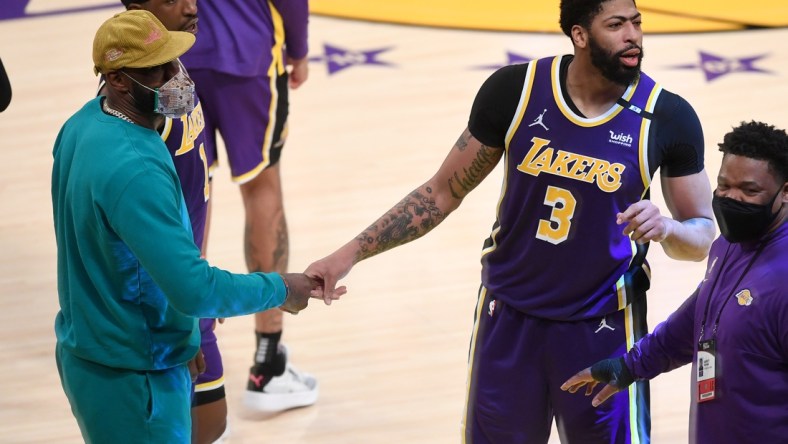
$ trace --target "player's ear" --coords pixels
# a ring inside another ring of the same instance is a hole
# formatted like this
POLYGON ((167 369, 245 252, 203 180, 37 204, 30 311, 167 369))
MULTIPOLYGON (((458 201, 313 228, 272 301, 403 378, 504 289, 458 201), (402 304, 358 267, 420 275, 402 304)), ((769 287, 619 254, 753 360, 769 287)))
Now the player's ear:
POLYGON ((574 45, 580 48, 585 48, 588 43, 588 31, 580 25, 574 25, 571 30, 571 38, 574 45))
POLYGON ((139 10, 143 9, 140 3, 130 3, 127 8, 127 10, 139 10))
POLYGON ((111 88, 121 93, 126 93, 129 89, 128 81, 124 75, 122 75, 120 71, 109 71, 104 75, 107 87, 111 88))

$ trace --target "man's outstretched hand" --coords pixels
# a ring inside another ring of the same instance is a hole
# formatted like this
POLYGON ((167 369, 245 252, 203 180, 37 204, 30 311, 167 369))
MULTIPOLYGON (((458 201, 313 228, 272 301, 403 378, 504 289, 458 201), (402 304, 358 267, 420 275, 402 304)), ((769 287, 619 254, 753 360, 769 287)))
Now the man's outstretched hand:
POLYGON ((337 287, 338 281, 347 275, 354 265, 354 258, 357 253, 353 244, 349 243, 332 254, 309 265, 304 273, 322 284, 313 292, 313 296, 322 298, 328 306, 334 300, 348 291, 345 286, 337 287))
POLYGON ((574 393, 584 386, 586 386, 585 395, 590 396, 597 384, 601 382, 606 384, 592 400, 592 405, 596 407, 607 400, 611 396, 615 393, 628 387, 634 380, 633 376, 624 363, 624 358, 614 358, 600 361, 596 363, 592 366, 579 372, 570 378, 561 386, 561 390, 568 391, 574 393))
MULTIPOLYGON (((296 314, 307 307, 310 297, 314 297, 318 299, 323 299, 322 294, 322 289, 323 285, 322 281, 310 277, 302 273, 285 273, 281 275, 288 289, 288 294, 286 300, 280 307, 280 309, 289 313, 296 314)), ((344 287, 336 289, 332 296, 333 300, 339 299, 346 291, 344 287)), ((328 301, 325 302, 329 305, 328 301)))

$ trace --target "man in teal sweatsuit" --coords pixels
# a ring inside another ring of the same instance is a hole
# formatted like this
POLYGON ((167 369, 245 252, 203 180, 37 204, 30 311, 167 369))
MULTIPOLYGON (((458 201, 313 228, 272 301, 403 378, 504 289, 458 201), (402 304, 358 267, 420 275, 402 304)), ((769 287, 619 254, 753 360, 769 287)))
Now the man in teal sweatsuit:
POLYGON ((191 431, 190 408, 191 376, 188 363, 196 357, 200 343, 198 318, 227 317, 248 314, 275 307, 294 313, 306 307, 311 291, 321 284, 301 274, 252 273, 246 275, 234 274, 209 266, 194 243, 180 184, 167 149, 157 130, 165 116, 186 114, 193 105, 193 84, 176 60, 195 42, 193 34, 168 31, 150 12, 138 10, 119 13, 105 22, 96 33, 93 48, 95 71, 106 78, 107 95, 90 100, 63 125, 53 149, 52 196, 58 255, 58 289, 60 308, 55 324, 57 340, 56 357, 62 384, 86 443, 189 443, 191 431))

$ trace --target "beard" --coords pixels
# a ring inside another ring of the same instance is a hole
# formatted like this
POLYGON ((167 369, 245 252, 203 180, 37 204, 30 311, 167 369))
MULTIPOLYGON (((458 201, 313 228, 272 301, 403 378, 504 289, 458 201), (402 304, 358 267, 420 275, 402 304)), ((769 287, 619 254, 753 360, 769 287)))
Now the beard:
POLYGON ((628 86, 639 79, 641 65, 644 53, 642 49, 634 44, 616 53, 611 53, 597 43, 593 37, 589 36, 589 41, 590 53, 592 65, 598 68, 604 77, 614 83, 624 86, 628 86), (621 63, 620 58, 624 53, 633 49, 640 49, 637 66, 631 67, 626 66, 621 63))
POLYGON ((132 87, 130 92, 129 90, 129 96, 130 94, 138 112, 145 116, 156 114, 156 92, 148 90, 139 85, 135 82, 132 82, 132 87))

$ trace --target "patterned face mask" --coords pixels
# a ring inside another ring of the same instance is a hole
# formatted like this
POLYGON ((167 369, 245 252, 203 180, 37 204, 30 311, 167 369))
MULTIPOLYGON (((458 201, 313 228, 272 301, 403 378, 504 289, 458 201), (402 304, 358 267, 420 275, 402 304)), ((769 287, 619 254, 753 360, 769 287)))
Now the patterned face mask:
POLYGON ((154 89, 142 84, 124 72, 122 73, 140 86, 154 93, 154 112, 161 114, 169 118, 176 119, 190 112, 194 109, 195 86, 193 81, 187 75, 184 67, 180 65, 180 71, 160 87, 154 89))

